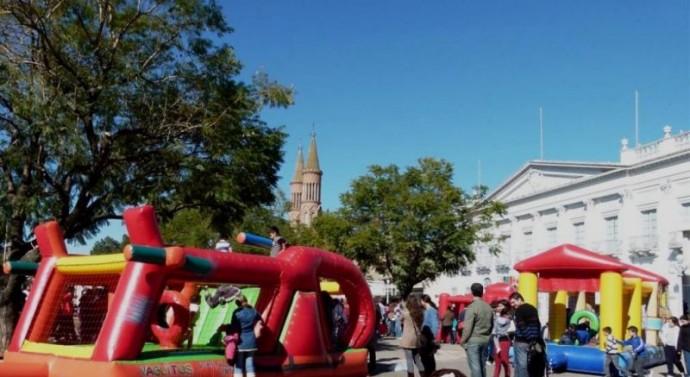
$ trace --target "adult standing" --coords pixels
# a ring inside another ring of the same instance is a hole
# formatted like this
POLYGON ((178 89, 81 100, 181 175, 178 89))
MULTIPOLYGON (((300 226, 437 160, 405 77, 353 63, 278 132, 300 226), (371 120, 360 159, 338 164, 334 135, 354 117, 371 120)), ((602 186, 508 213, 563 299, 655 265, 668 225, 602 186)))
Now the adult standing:
POLYGON ((422 336, 425 338, 423 342, 424 346, 420 351, 421 355, 421 359, 427 375, 429 375, 436 370, 436 364, 435 355, 436 349, 434 341, 439 329, 439 316, 437 306, 432 300, 430 296, 425 294, 421 298, 421 302, 425 309, 422 327, 422 336))
POLYGON ((484 290, 482 284, 478 283, 473 283, 470 288, 473 296, 473 301, 467 308, 465 312, 464 327, 460 343, 466 351, 471 377, 486 377, 486 370, 487 348, 493 328, 494 316, 493 308, 482 299, 484 290))
POLYGON ((287 247, 287 240, 283 237, 280 234, 279 228, 275 226, 272 226, 269 231, 269 236, 272 241, 272 246, 270 252, 270 257, 276 257, 280 252, 284 251, 287 247))
POLYGON ((538 315, 537 309, 531 304, 524 302, 523 296, 517 292, 510 295, 510 305, 515 308, 514 319, 515 325, 514 354, 515 358, 514 363, 515 377, 543 377, 545 369, 544 360, 530 360, 528 365, 528 353, 531 343, 542 341, 540 336, 541 324, 538 315))
POLYGON ((393 314, 393 325, 392 323, 393 331, 393 336, 397 339, 401 338, 402 332, 402 328, 401 324, 402 318, 402 301, 394 303, 394 309, 392 310, 393 314))
POLYGON ((257 322, 262 322, 262 319, 258 312, 252 307, 247 298, 243 294, 239 294, 236 301, 238 306, 233 313, 231 322, 229 326, 225 328, 226 332, 230 333, 234 332, 239 334, 239 342, 237 348, 238 353, 235 359, 234 377, 255 377, 254 356, 258 347, 255 329, 257 322))
POLYGON ((674 365, 676 366, 681 374, 685 375, 685 370, 680 359, 679 354, 680 350, 677 348, 680 331, 679 322, 678 318, 674 317, 668 317, 662 327, 660 337, 664 350, 668 376, 669 375, 673 375, 674 369, 674 365))
POLYGON ((442 321, 441 334, 441 338, 443 342, 448 343, 455 343, 452 335, 452 331, 453 323, 455 319, 455 314, 453 310, 454 309, 453 305, 448 305, 444 314, 442 321))
POLYGON ((403 307, 402 314, 404 325, 400 342, 400 346, 404 351, 406 361, 407 377, 415 377, 415 364, 421 376, 426 376, 424 367, 421 361, 420 353, 421 341, 421 329, 424 317, 424 309, 416 295, 410 294, 407 298, 403 307))
POLYGON ((332 298, 332 310, 334 337, 334 345, 337 350, 340 350, 342 347, 342 339, 347 330, 349 324, 348 319, 343 302, 337 298, 332 298))
POLYGON ((678 338, 677 349, 682 352, 683 357, 685 364, 685 369, 690 371, 690 319, 686 313, 680 317, 679 335, 678 338))

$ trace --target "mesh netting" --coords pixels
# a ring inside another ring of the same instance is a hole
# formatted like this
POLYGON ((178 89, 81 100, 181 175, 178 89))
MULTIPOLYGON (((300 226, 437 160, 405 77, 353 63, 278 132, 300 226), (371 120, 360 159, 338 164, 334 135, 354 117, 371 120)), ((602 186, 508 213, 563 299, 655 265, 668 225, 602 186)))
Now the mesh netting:
POLYGON ((94 344, 101 330, 105 317, 110 306, 110 302, 120 277, 118 274, 68 275, 56 273, 41 303, 37 318, 33 325, 29 339, 36 342, 49 343, 64 345, 87 344, 94 344))

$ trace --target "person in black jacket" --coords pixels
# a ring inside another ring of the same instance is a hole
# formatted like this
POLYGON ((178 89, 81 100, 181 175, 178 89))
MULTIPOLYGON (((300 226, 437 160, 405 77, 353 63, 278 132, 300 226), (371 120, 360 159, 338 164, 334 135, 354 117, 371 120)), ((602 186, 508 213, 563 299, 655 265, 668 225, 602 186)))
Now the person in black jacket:
POLYGON ((682 352, 684 362, 686 371, 689 370, 690 364, 690 319, 687 314, 681 316, 679 321, 680 325, 680 329, 678 339, 678 343, 676 349, 682 352))

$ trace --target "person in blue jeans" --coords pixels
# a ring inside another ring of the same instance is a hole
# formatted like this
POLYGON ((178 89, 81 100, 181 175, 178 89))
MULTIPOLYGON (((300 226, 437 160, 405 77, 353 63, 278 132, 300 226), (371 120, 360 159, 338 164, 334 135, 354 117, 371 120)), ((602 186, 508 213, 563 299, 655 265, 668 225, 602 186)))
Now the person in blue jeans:
POLYGON ((473 283, 470 288, 473 298, 472 302, 465 311, 464 326, 460 343, 465 349, 470 370, 471 377, 486 377, 486 371, 487 349, 493 329, 494 317, 493 309, 482 299, 483 295, 483 285, 479 283, 473 283))
POLYGON ((255 353, 258 347, 255 332, 255 327, 257 323, 263 324, 262 319, 258 312, 253 308, 244 295, 238 294, 236 302, 238 307, 233 313, 230 325, 223 325, 222 329, 229 333, 238 333, 240 340, 237 349, 238 353, 235 359, 235 363, 233 377, 255 377, 254 358, 255 353))
POLYGON ((394 312, 396 320, 395 319, 394 328, 394 335, 396 339, 400 339, 402 335, 402 300, 395 305, 394 312))
POLYGON ((424 367, 425 375, 428 376, 436 370, 436 361, 434 355, 436 351, 434 344, 435 337, 439 330, 440 324, 438 310, 436 305, 432 300, 430 296, 425 294, 421 298, 421 302, 425 309, 421 331, 421 336, 425 337, 427 346, 420 350, 421 361, 424 367))
POLYGON ((633 363, 632 367, 638 377, 642 377, 646 375, 646 372, 644 366, 644 359, 647 355, 646 346, 644 341, 638 334, 638 330, 636 326, 631 326, 627 327, 629 338, 624 341, 617 340, 618 343, 624 346, 629 346, 632 348, 633 358, 633 363))
POLYGON ((544 360, 534 359, 528 363, 528 353, 530 349, 530 345, 543 340, 541 338, 541 325, 536 307, 528 303, 524 302, 523 296, 517 292, 510 295, 510 304, 515 310, 514 314, 515 330, 513 347, 514 351, 514 363, 515 377, 542 377, 545 372, 544 360))

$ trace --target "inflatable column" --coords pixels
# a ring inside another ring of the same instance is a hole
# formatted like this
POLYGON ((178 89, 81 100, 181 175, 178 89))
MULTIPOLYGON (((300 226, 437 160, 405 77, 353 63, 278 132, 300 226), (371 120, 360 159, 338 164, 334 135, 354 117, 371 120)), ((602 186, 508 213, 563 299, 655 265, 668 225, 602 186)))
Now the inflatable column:
POLYGON ((622 323, 623 329, 627 329, 629 325, 629 318, 627 314, 629 312, 630 308, 630 301, 632 294, 632 288, 628 287, 624 285, 624 289, 622 305, 623 313, 625 313, 622 318, 622 323))
POLYGON ((578 294, 574 312, 580 311, 586 309, 587 297, 586 292, 581 290, 578 294))
POLYGON ((627 313, 629 319, 627 327, 631 326, 635 326, 638 330, 638 334, 641 334, 642 326, 642 282, 640 278, 625 278, 624 281, 626 285, 632 288, 629 304, 629 309, 627 313))
MULTIPOLYGON (((600 292, 601 296, 600 315, 600 330, 607 326, 612 329, 612 334, 618 339, 622 339, 624 334, 621 320, 623 316, 622 304, 623 290, 623 280, 621 274, 617 272, 603 272, 600 277, 600 292)), ((606 338, 600 333, 600 348, 604 349, 606 338)))
POLYGON ((651 291, 647 306, 647 320, 645 324, 645 335, 646 343, 652 345, 657 345, 658 333, 662 326, 663 320, 659 316, 659 291, 660 285, 655 282, 644 282, 643 287, 644 291, 651 291))
POLYGON ((559 340, 565 331, 566 321, 566 307, 568 299, 567 291, 562 290, 560 291, 550 293, 550 299, 551 307, 549 311, 549 322, 550 338, 553 340, 559 340))
POLYGON ((522 296, 525 302, 537 307, 538 303, 538 278, 536 274, 531 272, 521 272, 519 276, 518 287, 518 291, 522 296))

